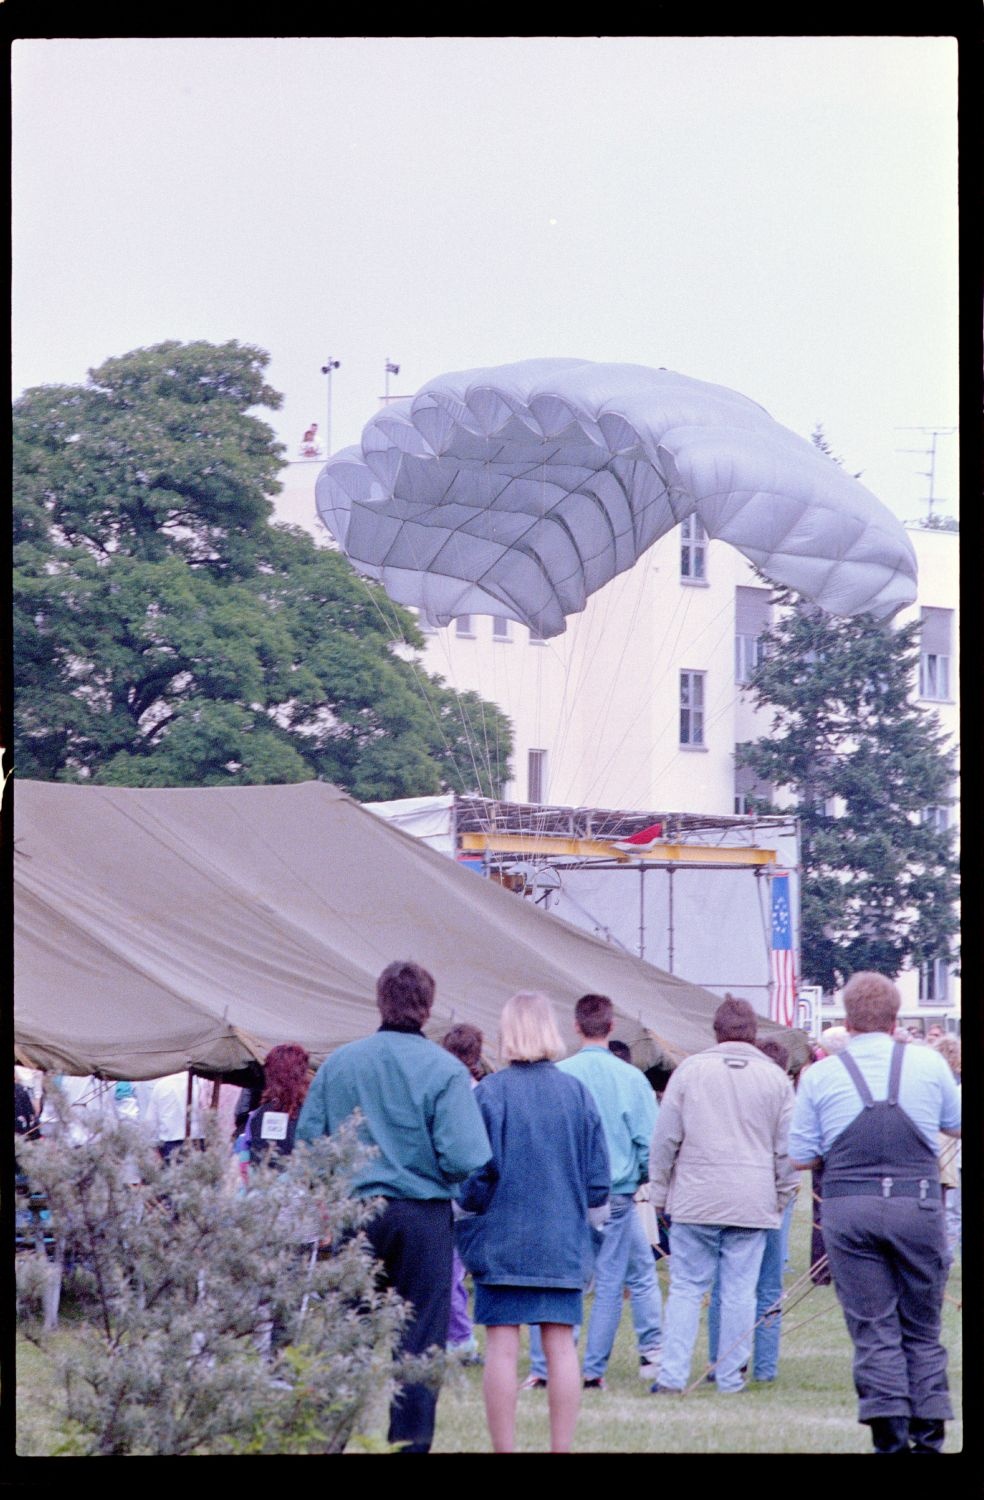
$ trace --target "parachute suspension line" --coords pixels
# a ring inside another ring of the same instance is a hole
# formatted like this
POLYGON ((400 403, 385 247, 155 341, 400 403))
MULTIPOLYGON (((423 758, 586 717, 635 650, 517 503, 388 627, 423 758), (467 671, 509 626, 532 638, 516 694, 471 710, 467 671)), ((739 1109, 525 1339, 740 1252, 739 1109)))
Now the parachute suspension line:
MULTIPOLYGON (((482 730, 485 752, 485 762, 489 772, 490 791, 494 797, 497 793, 499 783, 497 776, 493 778, 491 758, 488 737, 488 730, 485 712, 485 699, 483 694, 478 694, 482 726, 482 730)), ((495 512, 492 506, 492 487, 489 456, 486 451, 484 470, 486 497, 491 512, 493 539, 495 530, 495 512)), ((493 691, 495 687, 494 675, 493 674, 493 691)))
MULTIPOLYGON (((604 724, 609 719, 612 703, 620 682, 622 669, 629 646, 636 636, 639 614, 642 609, 647 580, 646 575, 647 570, 644 566, 639 569, 640 576, 636 586, 636 597, 628 629, 624 633, 617 665, 614 670, 609 672, 609 677, 605 700, 601 712, 601 720, 604 724)), ((592 780, 583 800, 587 802, 593 800, 590 793, 604 773, 597 770, 596 760, 592 780)), ((589 747, 585 744, 582 750, 581 760, 578 767, 578 772, 589 747)))
MULTIPOLYGON (((454 747, 447 736, 438 711, 428 692, 421 675, 421 669, 414 653, 406 663, 410 668, 419 691, 436 727, 451 762, 455 761, 454 747)), ((408 643, 395 611, 392 618, 388 618, 381 606, 376 589, 361 573, 357 575, 365 589, 370 602, 375 608, 388 632, 413 654, 414 650, 408 643)), ((453 688, 458 705, 459 716, 464 730, 464 736, 471 756, 476 782, 480 784, 480 774, 473 752, 471 738, 459 693, 453 688)))
MULTIPOLYGON (((667 675, 671 670, 677 644, 685 626, 693 598, 692 592, 687 590, 684 597, 678 597, 666 636, 675 623, 677 615, 681 616, 677 635, 669 647, 665 638, 660 647, 661 653, 665 652, 667 659, 660 672, 654 678, 649 695, 642 700, 635 714, 626 727, 620 740, 610 751, 606 760, 596 772, 590 788, 592 792, 609 773, 625 742, 640 720, 648 712, 661 689, 667 675)), ((622 798, 623 805, 632 805, 633 798, 627 789, 622 798)), ((643 802, 651 801, 648 786, 642 795, 643 802)), ((652 753, 652 743, 647 739, 650 757, 652 753)))
MULTIPOLYGON (((543 720, 544 674, 541 666, 537 673, 536 686, 536 699, 533 718, 534 729, 541 746, 546 737, 543 731, 543 720)), ((566 722, 566 708, 570 659, 569 650, 564 657, 551 645, 549 649, 564 665, 564 687, 559 710, 557 716, 557 724, 563 726, 566 722)), ((540 496, 540 508, 541 516, 548 515, 547 468, 547 459, 541 455, 539 466, 540 496)), ((560 766, 560 751, 558 742, 554 741, 550 754, 553 764, 553 775, 560 766)))
MULTIPOLYGON (((693 595, 688 589, 686 604, 677 634, 668 652, 668 660, 662 672, 654 681, 651 690, 610 757, 610 761, 619 753, 626 738, 644 714, 648 712, 658 693, 662 690, 667 676, 671 673, 693 595)), ((626 798, 631 798, 639 781, 645 781, 649 787, 656 783, 673 762, 676 756, 676 738, 674 733, 674 747, 656 771, 652 773, 652 763, 657 741, 648 739, 645 753, 626 789, 626 798)), ((731 607, 731 601, 727 599, 722 606, 692 640, 696 643, 731 607)), ((730 618, 724 629, 716 638, 711 649, 716 647, 730 628, 730 618)), ((671 729, 676 710, 674 697, 673 713, 668 721, 671 729)), ((727 705, 715 716, 715 720, 731 705, 727 705)))
MULTIPOLYGON (((450 657, 447 652, 448 665, 452 680, 449 685, 457 703, 458 717, 474 773, 476 794, 482 792, 482 778, 476 753, 476 741, 462 699, 450 657)), ((436 708, 430 699, 415 658, 411 658, 410 664, 417 679, 418 685, 439 728, 446 751, 452 763, 457 763, 454 748, 448 739, 436 708)), ((490 784, 493 780, 487 733, 485 726, 485 706, 479 694, 479 699, 482 718, 485 744, 485 768, 490 784)), ((426 571, 417 550, 413 534, 404 532, 404 537, 411 545, 415 570, 422 572, 426 571)), ((448 482, 441 499, 446 499, 453 485, 453 479, 448 482)), ((409 650, 408 644, 403 636, 402 629, 397 630, 403 645, 409 650)), ((441 501, 437 501, 430 509, 435 510, 439 508, 441 501)))
MULTIPOLYGON (((580 660, 579 697, 594 675, 598 661, 607 658, 611 647, 609 616, 614 607, 615 590, 629 589, 629 573, 636 572, 636 596, 629 633, 624 637, 618 670, 609 673, 606 702, 595 718, 598 723, 607 722, 611 704, 617 690, 621 668, 630 639, 634 636, 640 612, 643 606, 643 594, 650 582, 651 557, 649 548, 638 557, 634 568, 613 576, 594 598, 604 597, 602 621, 592 620, 584 628, 592 632, 591 652, 580 659, 577 650, 578 634, 574 638, 570 653, 571 660, 580 660)), ((594 775, 591 786, 595 787, 603 780, 608 765, 600 773, 597 768, 596 741, 589 742, 582 733, 580 756, 572 774, 568 776, 568 784, 577 789, 586 756, 593 752, 594 775)), ((576 798, 583 805, 598 801, 599 793, 589 789, 574 790, 576 798)), ((571 717, 561 714, 561 732, 565 750, 571 727, 571 717)), ((630 509, 629 500, 622 477, 616 474, 616 479, 630 509)), ((577 621, 579 627, 584 614, 588 614, 592 607, 593 599, 577 621)), ((617 541, 613 527, 612 544, 614 549, 617 541)), ((633 523, 634 534, 642 518, 633 523)), ((674 613, 680 608, 679 598, 674 613)), ((655 497, 649 504, 658 504, 655 497)))
MULTIPOLYGON (((573 629, 567 637, 564 659, 564 687, 558 719, 558 735, 556 743, 556 758, 558 766, 565 764, 570 743, 574 734, 575 710, 579 708, 599 654, 608 649, 609 619, 613 606, 612 579, 610 586, 599 591, 598 603, 593 598, 587 602, 586 608, 578 613, 573 629), (580 636, 586 632, 590 633, 589 650, 582 656, 579 650, 580 636), (601 609, 601 621, 592 617, 601 609)), ((578 778, 588 748, 582 735, 582 748, 577 765, 566 777, 571 800, 585 806, 588 800, 579 787, 578 778)), ((578 712, 578 724, 583 727, 584 715, 578 712)), ((616 539, 613 531, 612 548, 614 554, 616 539)))
MULTIPOLYGON (((705 732, 713 727, 733 706, 739 694, 734 694, 713 716, 705 717, 705 732)), ((656 743, 651 743, 644 759, 636 774, 637 779, 649 776, 656 743)), ((674 740, 674 747, 651 777, 651 784, 659 779, 672 764, 676 757, 677 751, 674 740)), ((727 600, 721 608, 694 638, 696 642, 727 611, 731 609, 731 601, 727 600)), ((711 647, 712 652, 720 643, 731 628, 730 618, 723 629, 716 637, 711 647)), ((655 685, 646 704, 642 707, 647 708, 654 698, 662 680, 655 685)), ((662 673, 664 678, 671 667, 662 673)), ((674 641, 674 654, 677 647, 674 641)))
MULTIPOLYGON (((594 658, 607 636, 607 623, 611 608, 611 596, 602 590, 603 596, 595 607, 595 613, 600 608, 602 615, 602 621, 594 627, 594 635, 591 641, 591 658, 586 660, 577 651, 581 635, 593 627, 586 622, 591 606, 579 613, 564 659, 564 687, 558 719, 557 759, 559 764, 566 754, 572 731, 575 710, 579 707, 594 658)), ((567 778, 573 800, 584 805, 585 801, 577 792, 577 771, 567 778)))
MULTIPOLYGON (((663 640, 659 646, 659 651, 666 650, 666 639, 672 630, 678 616, 683 612, 678 633, 670 652, 671 657, 683 628, 693 595, 688 589, 684 600, 683 591, 679 591, 672 615, 663 640)), ((647 549, 647 553, 637 562, 635 570, 638 574, 638 587, 639 591, 634 619, 636 618, 643 593, 650 581, 646 570, 651 566, 651 549, 647 549)), ((585 793, 585 801, 597 800, 600 793, 593 789, 604 783, 614 757, 610 754, 603 766, 596 770, 590 786, 585 793)), ((607 631, 603 630, 597 634, 596 650, 607 645, 607 631)), ((652 700, 652 694, 650 699, 641 707, 626 731, 626 736, 638 721, 641 714, 652 700)), ((626 796, 613 798, 623 805, 631 804, 631 799, 626 796)), ((578 774, 586 752, 582 750, 582 757, 577 769, 578 774)), ((586 672, 594 666, 594 659, 586 665, 586 672)), ((644 800, 649 800, 648 790, 644 800)), ((615 753, 621 749, 621 741, 615 753)), ((657 652, 655 659, 659 660, 657 652)), ((610 795, 607 800, 613 800, 610 795)))

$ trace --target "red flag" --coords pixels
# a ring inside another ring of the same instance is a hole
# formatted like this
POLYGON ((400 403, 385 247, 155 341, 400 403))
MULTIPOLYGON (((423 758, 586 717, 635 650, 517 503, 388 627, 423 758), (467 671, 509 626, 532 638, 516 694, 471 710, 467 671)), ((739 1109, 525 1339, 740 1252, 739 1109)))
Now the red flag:
POLYGON ((663 837, 663 824, 655 823, 622 840, 613 841, 613 846, 617 849, 628 852, 640 852, 650 849, 663 837))

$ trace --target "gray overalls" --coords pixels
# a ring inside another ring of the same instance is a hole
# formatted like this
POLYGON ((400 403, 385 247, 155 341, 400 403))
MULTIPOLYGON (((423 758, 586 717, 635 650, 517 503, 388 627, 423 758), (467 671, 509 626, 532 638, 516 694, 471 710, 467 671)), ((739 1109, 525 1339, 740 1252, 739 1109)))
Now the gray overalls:
POLYGON ((835 1285, 854 1346, 853 1372, 862 1423, 887 1416, 938 1420, 952 1417, 946 1374, 947 1355, 940 1341, 941 1309, 947 1274, 942 1200, 936 1152, 898 1104, 899 1081, 907 1044, 897 1042, 892 1053, 887 1099, 875 1102, 855 1059, 846 1051, 836 1055, 849 1073, 865 1107, 832 1143, 823 1167, 822 1233, 835 1285))

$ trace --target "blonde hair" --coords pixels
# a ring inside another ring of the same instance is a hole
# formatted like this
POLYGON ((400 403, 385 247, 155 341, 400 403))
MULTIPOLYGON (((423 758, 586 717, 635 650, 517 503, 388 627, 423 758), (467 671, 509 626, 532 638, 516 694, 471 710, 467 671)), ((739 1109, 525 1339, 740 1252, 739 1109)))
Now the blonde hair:
POLYGON ((500 1060, 511 1062, 555 1061, 566 1054, 567 1049, 560 1035, 552 1002, 546 995, 536 992, 518 992, 506 1002, 500 1018, 499 1041, 500 1060))
POLYGON ((845 1026, 839 1025, 834 1025, 821 1032, 819 1040, 819 1045, 829 1056, 837 1053, 847 1046, 850 1040, 850 1034, 845 1026))

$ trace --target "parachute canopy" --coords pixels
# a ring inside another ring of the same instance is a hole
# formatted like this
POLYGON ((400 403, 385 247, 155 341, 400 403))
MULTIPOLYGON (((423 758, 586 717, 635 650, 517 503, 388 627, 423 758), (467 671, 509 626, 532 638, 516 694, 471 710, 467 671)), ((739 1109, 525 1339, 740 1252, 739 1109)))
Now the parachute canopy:
POLYGON ((694 514, 710 537, 729 541, 774 582, 790 587, 834 614, 889 617, 916 597, 916 556, 901 524, 882 503, 820 450, 774 421, 762 407, 736 392, 663 369, 565 359, 541 359, 444 375, 425 384, 415 397, 391 403, 367 423, 360 444, 334 454, 318 476, 316 493, 319 516, 358 570, 381 583, 396 602, 417 607, 432 625, 469 613, 507 616, 546 638, 563 632, 567 615, 583 610, 589 596, 633 564, 657 539, 694 514))

